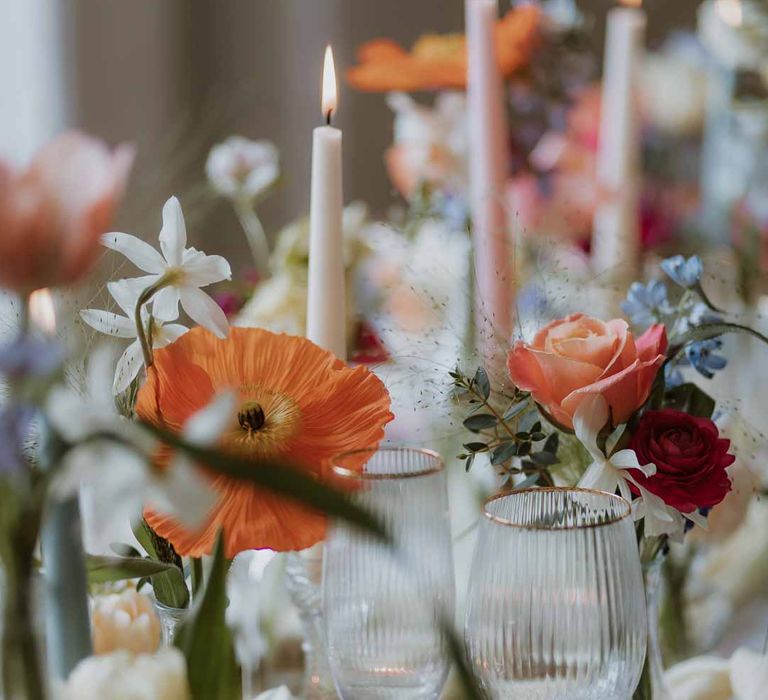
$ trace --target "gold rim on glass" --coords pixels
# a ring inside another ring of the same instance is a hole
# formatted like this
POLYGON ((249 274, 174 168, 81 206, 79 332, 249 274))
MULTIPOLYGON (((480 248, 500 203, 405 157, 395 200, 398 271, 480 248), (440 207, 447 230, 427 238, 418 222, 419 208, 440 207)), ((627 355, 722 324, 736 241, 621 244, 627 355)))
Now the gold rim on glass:
POLYGON ((331 471, 340 478, 369 481, 403 479, 407 479, 436 474, 444 470, 445 464, 440 454, 432 450, 420 448, 394 447, 381 447, 348 451, 335 456, 332 461, 331 471), (372 457, 379 453, 414 453, 430 458, 435 461, 435 466, 411 472, 399 473, 388 472, 374 473, 358 472, 335 463, 339 460, 343 460, 354 456, 368 455, 372 457))
POLYGON ((497 494, 485 500, 483 504, 483 514, 488 520, 504 526, 527 530, 540 530, 553 532, 595 528, 615 524, 631 516, 631 503, 619 495, 595 489, 576 487, 532 487, 509 492, 497 494), (601 496, 621 506, 625 511, 601 522, 579 524, 570 526, 550 527, 539 525, 526 525, 492 514, 488 512, 488 505, 500 499, 524 495, 530 493, 583 493, 601 496))

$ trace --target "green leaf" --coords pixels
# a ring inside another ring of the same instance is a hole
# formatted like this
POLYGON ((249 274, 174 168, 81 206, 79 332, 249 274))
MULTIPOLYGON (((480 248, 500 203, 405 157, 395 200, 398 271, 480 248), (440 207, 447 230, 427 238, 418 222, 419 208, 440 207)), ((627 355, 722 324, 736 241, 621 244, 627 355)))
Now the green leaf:
MULTIPOLYGON (((151 580, 155 596, 159 602, 169 607, 180 608, 186 608, 189 604, 190 597, 183 573, 177 563, 172 563, 171 567, 164 572, 153 575, 151 580)), ((142 519, 133 525, 133 531, 138 541, 152 560, 169 564, 167 555, 161 556, 158 539, 146 522, 142 519)))
POLYGON ((506 463, 517 454, 517 445, 513 442, 506 442, 494 449, 491 458, 491 464, 495 466, 506 463))
POLYGON ((240 681, 241 674, 237 664, 232 636, 224 618, 228 602, 226 591, 226 577, 229 563, 224 555, 223 534, 220 530, 215 547, 212 563, 205 591, 177 632, 174 644, 184 654, 187 664, 187 675, 193 700, 230 700, 241 697, 240 681))
POLYGON ((464 448, 470 452, 482 452, 487 451, 488 447, 487 443, 479 442, 471 442, 463 445, 464 448))
POLYGON ((496 426, 498 421, 496 417, 490 414, 475 414, 464 420, 463 424, 466 429, 472 432, 478 432, 482 430, 492 428, 496 426))
POLYGON ((534 487, 538 482, 540 477, 539 473, 535 473, 528 476, 528 477, 514 487, 515 491, 523 490, 534 487))
POLYGON ((507 410, 503 416, 503 419, 505 422, 511 420, 519 415, 525 411, 529 406, 528 401, 523 401, 518 403, 512 404, 507 410))
POLYGON ((486 371, 483 367, 478 367, 475 374, 474 381, 478 391, 478 392, 486 402, 490 397, 491 389, 489 378, 486 371))
POLYGON ((545 451, 544 452, 532 453, 529 458, 535 463, 540 466, 552 466, 558 462, 557 456, 553 454, 545 451))
POLYGON ((182 451, 195 461, 216 472, 281 495, 333 517, 339 518, 359 527, 380 539, 389 542, 390 538, 379 518, 354 503, 347 494, 330 486, 295 466, 276 460, 256 460, 189 443, 178 435, 148 423, 139 423, 148 431, 174 449, 182 451))
POLYGON ((665 406, 680 411, 699 417, 709 418, 713 415, 715 408, 715 400, 696 385, 692 383, 685 383, 666 392, 665 397, 665 406))
POLYGON ((469 472, 473 464, 475 457, 475 453, 470 453, 466 459, 465 468, 465 472, 469 472))
POLYGON ((671 351, 670 356, 679 353, 688 343, 715 338, 728 333, 744 333, 750 335, 768 345, 768 337, 756 330, 744 325, 727 322, 713 323, 699 325, 690 328, 678 345, 671 351))
POLYGON ((543 448, 543 451, 552 454, 557 454, 559 447, 559 443, 560 433, 554 432, 548 436, 543 448))
POLYGON ((112 582, 153 576, 167 571, 172 568, 177 568, 172 564, 166 563, 145 558, 91 555, 89 553, 86 557, 86 566, 89 583, 94 584, 112 582))

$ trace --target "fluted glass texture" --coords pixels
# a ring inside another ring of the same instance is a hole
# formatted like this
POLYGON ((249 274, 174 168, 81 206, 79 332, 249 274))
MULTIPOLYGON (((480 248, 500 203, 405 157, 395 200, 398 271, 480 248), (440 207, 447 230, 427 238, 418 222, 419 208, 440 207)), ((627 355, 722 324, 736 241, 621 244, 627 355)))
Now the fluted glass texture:
POLYGON ((465 634, 469 657, 489 697, 500 700, 627 700, 639 681, 645 653, 647 630, 645 592, 629 502, 615 495, 594 491, 555 488, 522 490, 488 500, 480 523, 468 594, 465 634))
POLYGON ((394 549, 339 521, 330 524, 324 563, 324 611, 329 659, 339 694, 343 700, 409 700, 438 698, 447 673, 447 654, 439 620, 442 615, 452 618, 454 606, 454 583, 445 473, 439 456, 429 451, 386 447, 379 450, 342 456, 336 460, 335 474, 349 481, 357 503, 380 516, 394 537, 394 549))

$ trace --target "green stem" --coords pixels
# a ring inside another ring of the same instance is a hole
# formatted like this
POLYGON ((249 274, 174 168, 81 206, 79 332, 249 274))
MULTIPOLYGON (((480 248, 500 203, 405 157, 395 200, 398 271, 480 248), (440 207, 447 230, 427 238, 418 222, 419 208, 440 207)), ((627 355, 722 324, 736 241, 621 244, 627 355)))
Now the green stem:
POLYGON ((204 590, 204 579, 202 559, 198 557, 193 557, 191 560, 191 574, 192 592, 193 600, 197 600, 204 590))
POLYGON ((166 273, 159 280, 149 287, 142 291, 137 301, 134 313, 134 318, 138 337, 141 347, 146 370, 153 365, 152 338, 151 339, 152 327, 152 317, 150 316, 148 320, 147 327, 145 327, 142 317, 142 309, 160 290, 173 284, 173 276, 166 273))

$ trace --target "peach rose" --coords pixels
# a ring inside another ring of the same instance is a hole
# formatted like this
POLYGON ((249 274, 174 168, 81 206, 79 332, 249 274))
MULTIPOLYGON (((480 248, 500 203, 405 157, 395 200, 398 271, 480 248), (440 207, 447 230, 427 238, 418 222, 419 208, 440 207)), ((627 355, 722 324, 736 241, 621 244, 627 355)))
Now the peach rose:
POLYGON ((510 377, 516 386, 531 393, 553 418, 565 427, 572 428, 574 414, 585 397, 592 394, 602 395, 609 405, 613 424, 617 425, 627 421, 635 410, 646 401, 656 376, 665 359, 667 344, 665 326, 656 324, 635 340, 626 322, 620 319, 604 322, 582 314, 573 314, 564 319, 554 321, 537 333, 532 344, 517 342, 509 353, 508 366, 510 377))

